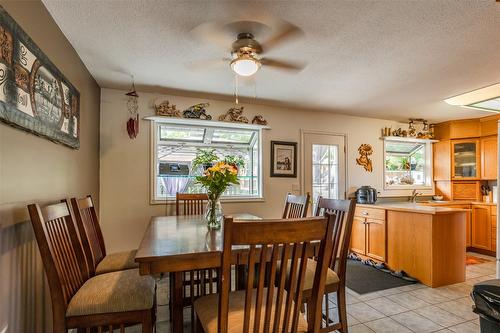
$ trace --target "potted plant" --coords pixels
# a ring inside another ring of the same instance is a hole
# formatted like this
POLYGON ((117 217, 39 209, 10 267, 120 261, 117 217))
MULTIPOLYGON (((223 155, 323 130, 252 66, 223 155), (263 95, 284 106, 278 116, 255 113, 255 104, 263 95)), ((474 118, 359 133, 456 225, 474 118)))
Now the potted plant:
POLYGON ((235 184, 235 185, 239 184, 238 177, 238 171, 236 167, 225 162, 225 161, 221 161, 204 171, 203 175, 196 177, 196 182, 206 189, 209 201, 208 202, 205 217, 209 229, 216 229, 220 228, 222 216, 222 208, 220 202, 220 197, 229 186, 235 184))
POLYGON ((197 153, 195 157, 192 162, 192 168, 193 170, 197 168, 199 166, 203 166, 203 169, 206 170, 212 166, 213 166, 214 162, 218 160, 218 156, 215 153, 215 149, 197 149, 197 153))
POLYGON ((228 155, 224 157, 224 162, 237 168, 238 169, 244 166, 244 160, 242 156, 238 155, 239 156, 233 155, 228 155))

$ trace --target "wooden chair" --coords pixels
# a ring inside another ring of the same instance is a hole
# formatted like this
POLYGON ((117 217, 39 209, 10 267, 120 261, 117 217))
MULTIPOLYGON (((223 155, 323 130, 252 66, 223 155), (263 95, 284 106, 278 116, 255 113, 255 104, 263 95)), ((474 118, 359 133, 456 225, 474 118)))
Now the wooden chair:
POLYGON ((82 247, 79 241, 73 217, 67 203, 65 202, 41 208, 34 204, 28 206, 30 216, 36 238, 48 279, 52 301, 53 323, 53 332, 60 333, 66 333, 68 329, 75 328, 89 332, 93 329, 99 332, 109 329, 109 332, 119 327, 122 333, 127 325, 142 324, 142 333, 152 332, 154 323, 155 293, 155 284, 153 278, 140 276, 138 270, 129 270, 104 274, 93 277, 89 276, 82 247))
POLYGON ((316 332, 321 318, 321 305, 327 269, 332 249, 332 233, 338 227, 331 216, 287 220, 285 224, 283 220, 243 221, 233 222, 232 217, 225 217, 222 259, 221 261, 222 275, 220 293, 202 297, 196 300, 194 305, 197 316, 198 329, 207 333, 247 332, 316 332), (318 262, 314 274, 314 290, 311 294, 307 322, 300 312, 306 268, 307 257, 311 255, 311 242, 321 241, 318 257, 318 262), (244 290, 230 292, 231 282, 231 264, 234 259, 233 246, 249 246, 249 253, 237 255, 247 266, 247 284, 244 290), (279 261, 290 267, 277 273, 277 265, 279 261), (268 263, 258 265, 258 272, 254 272, 257 263, 268 263), (286 271, 291 272, 288 279, 286 271))
POLYGON ((90 195, 82 199, 71 198, 71 204, 82 243, 90 275, 107 273, 129 269, 138 268, 138 264, 134 262, 137 250, 133 250, 107 254, 102 233, 93 201, 90 195))
POLYGON ((206 204, 208 200, 207 194, 203 193, 194 194, 180 193, 176 193, 176 215, 200 215, 204 213, 206 204), (182 206, 182 211, 180 210, 182 206))
MULTIPOLYGON (((329 332, 337 330, 344 333, 348 331, 345 286, 347 256, 348 252, 356 202, 355 199, 349 200, 344 200, 328 199, 319 197, 317 206, 315 212, 315 216, 321 216, 325 214, 334 214, 336 223, 341 224, 338 234, 334 234, 334 244, 326 280, 325 289, 325 305, 323 317, 325 326, 321 328, 321 332, 329 332), (328 294, 334 292, 337 294, 337 304, 339 323, 334 324, 329 315, 329 309, 328 294)), ((306 277, 304 292, 304 299, 307 304, 313 293, 313 275, 309 273, 306 277)), ((308 271, 316 266, 315 260, 308 259, 308 271)))
MULTIPOLYGON (((202 270, 193 270, 188 272, 184 272, 183 277, 183 306, 192 306, 195 299, 201 296, 217 292, 218 275, 218 271, 214 269, 204 269, 202 270)), ((204 193, 191 194, 183 193, 176 193, 176 215, 200 215, 204 214, 207 201, 208 201, 208 195, 204 193)), ((194 324, 195 316, 194 309, 191 307, 191 320, 194 324)), ((194 325, 191 326, 194 330, 194 325)), ((173 286, 172 282, 170 285, 173 286)))
POLYGON ((282 217, 283 219, 294 218, 302 218, 307 216, 309 202, 310 200, 310 194, 308 193, 304 196, 299 196, 288 193, 286 197, 284 209, 282 217))

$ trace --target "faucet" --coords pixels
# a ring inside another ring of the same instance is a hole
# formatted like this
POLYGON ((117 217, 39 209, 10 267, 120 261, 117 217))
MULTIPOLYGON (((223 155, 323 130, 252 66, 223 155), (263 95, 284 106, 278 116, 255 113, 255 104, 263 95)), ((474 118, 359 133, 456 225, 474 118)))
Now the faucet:
POLYGON ((410 202, 415 203, 417 202, 417 196, 424 194, 422 192, 418 192, 414 189, 412 193, 410 198, 410 202))

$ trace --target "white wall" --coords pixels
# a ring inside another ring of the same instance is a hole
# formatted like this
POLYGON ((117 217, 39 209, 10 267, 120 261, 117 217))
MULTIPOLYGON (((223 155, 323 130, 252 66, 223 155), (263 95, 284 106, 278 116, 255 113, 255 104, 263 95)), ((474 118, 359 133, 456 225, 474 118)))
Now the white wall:
MULTIPOLYGON (((101 146, 100 173, 100 212, 104 237, 110 251, 114 251, 137 247, 151 216, 171 214, 172 208, 165 205, 150 205, 150 122, 145 120, 140 121, 140 133, 135 140, 129 139, 125 127, 128 116, 126 105, 125 91, 101 89, 101 131, 100 142, 101 146)), ((324 112, 280 108, 261 105, 250 104, 245 106, 245 115, 250 119, 257 114, 262 114, 272 129, 263 131, 263 170, 264 202, 231 203, 223 203, 224 213, 247 212, 264 217, 280 217, 285 194, 292 191, 292 185, 300 185, 300 178, 273 178, 269 177, 270 151, 270 141, 275 140, 300 142, 300 129, 325 131, 347 135, 347 187, 350 193, 361 185, 369 185, 383 191, 383 141, 379 139, 383 126, 401 126, 393 121, 354 117, 324 112), (373 145, 373 172, 369 173, 356 164, 357 149, 363 142, 373 145)), ((154 114, 153 101, 159 97, 177 105, 180 111, 194 104, 208 101, 193 98, 145 93, 139 92, 139 107, 141 118, 154 114)), ((228 101, 209 100, 210 104, 208 111, 215 118, 234 105, 228 101)))

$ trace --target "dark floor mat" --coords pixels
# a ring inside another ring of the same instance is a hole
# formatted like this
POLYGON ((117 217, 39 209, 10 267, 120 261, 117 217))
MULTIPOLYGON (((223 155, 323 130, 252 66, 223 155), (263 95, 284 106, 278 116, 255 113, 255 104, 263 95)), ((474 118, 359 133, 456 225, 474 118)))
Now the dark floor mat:
POLYGON ((346 286, 359 294, 364 294, 377 291, 414 284, 414 282, 407 281, 401 278, 395 277, 388 273, 383 272, 373 267, 364 264, 357 260, 347 259, 346 280, 346 286))

